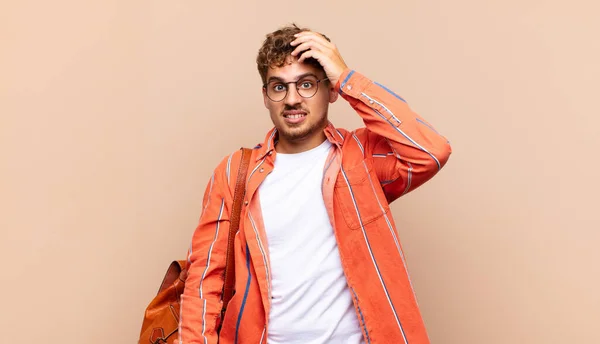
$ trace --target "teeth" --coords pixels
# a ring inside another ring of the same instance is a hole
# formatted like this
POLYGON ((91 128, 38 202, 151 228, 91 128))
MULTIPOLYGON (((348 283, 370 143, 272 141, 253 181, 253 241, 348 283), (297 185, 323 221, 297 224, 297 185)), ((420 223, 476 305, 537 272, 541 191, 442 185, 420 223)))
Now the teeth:
POLYGON ((288 115, 284 116, 287 118, 294 119, 298 119, 305 116, 301 114, 297 114, 295 115, 288 115))

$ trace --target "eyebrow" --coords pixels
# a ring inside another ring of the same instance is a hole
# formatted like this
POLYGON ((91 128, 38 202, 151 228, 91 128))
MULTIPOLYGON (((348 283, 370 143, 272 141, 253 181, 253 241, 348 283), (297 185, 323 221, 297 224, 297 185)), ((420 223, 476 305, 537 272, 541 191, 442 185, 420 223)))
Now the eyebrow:
MULTIPOLYGON (((316 78, 319 78, 314 73, 308 72, 309 73, 305 73, 298 76, 296 82, 308 76, 312 76, 316 78)), ((273 81, 275 81, 286 82, 282 79, 283 78, 271 76, 267 81, 267 84, 273 81)))

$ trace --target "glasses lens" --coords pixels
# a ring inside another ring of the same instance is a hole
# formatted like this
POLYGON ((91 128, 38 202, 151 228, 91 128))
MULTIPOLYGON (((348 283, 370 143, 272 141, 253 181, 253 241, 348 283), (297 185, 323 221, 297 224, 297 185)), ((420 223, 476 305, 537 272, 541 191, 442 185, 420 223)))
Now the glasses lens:
POLYGON ((287 93, 287 89, 288 89, 287 85, 280 82, 274 81, 276 82, 272 82, 268 83, 266 87, 267 95, 272 101, 280 101, 284 99, 287 93))
MULTIPOLYGON (((314 77, 309 76, 302 79, 295 83, 297 91, 300 96, 305 98, 309 98, 315 95, 318 89, 319 80, 314 77)), ((266 89, 267 95, 271 100, 276 102, 281 101, 286 97, 289 88, 289 84, 295 84, 291 83, 287 84, 279 81, 272 81, 266 85, 266 89)))
POLYGON ((297 86, 298 92, 301 96, 305 98, 309 98, 315 95, 317 91, 318 87, 318 81, 316 78, 312 77, 307 77, 297 82, 297 86))

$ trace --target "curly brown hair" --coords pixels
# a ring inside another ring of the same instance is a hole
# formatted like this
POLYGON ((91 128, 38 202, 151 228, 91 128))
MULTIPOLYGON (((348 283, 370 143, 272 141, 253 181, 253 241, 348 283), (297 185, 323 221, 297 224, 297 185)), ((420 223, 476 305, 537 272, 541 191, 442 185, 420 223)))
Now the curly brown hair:
MULTIPOLYGON (((291 24, 266 35, 266 37, 259 51, 256 59, 257 67, 263 83, 264 85, 266 82, 266 76, 269 68, 275 68, 283 66, 287 58, 294 50, 296 48, 289 44, 295 39, 294 34, 311 30, 307 28, 300 28, 295 24, 291 24)), ((323 69, 319 62, 313 58, 307 58, 302 62, 307 64, 312 65, 321 70, 323 69)), ((330 41, 330 39, 321 33, 326 40, 330 41)), ((297 56, 299 58, 302 53, 297 56)))

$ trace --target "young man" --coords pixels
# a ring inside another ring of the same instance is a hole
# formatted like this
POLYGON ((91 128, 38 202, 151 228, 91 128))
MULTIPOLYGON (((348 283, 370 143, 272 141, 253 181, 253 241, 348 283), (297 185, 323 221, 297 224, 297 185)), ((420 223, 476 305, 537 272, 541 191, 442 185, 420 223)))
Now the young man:
POLYGON ((413 291, 389 206, 390 202, 413 190, 431 178, 444 166, 451 152, 448 142, 423 119, 411 110, 403 99, 385 87, 348 68, 336 47, 323 35, 291 25, 268 35, 257 57, 258 69, 263 81, 263 98, 274 125, 263 143, 253 148, 239 230, 235 237, 235 292, 223 319, 219 319, 229 224, 234 188, 240 157, 239 151, 225 158, 215 170, 204 195, 202 214, 188 254, 189 273, 182 299, 179 343, 251 343, 288 344, 429 343, 413 291), (365 122, 365 127, 352 132, 334 127, 328 120, 328 107, 341 95, 365 122), (223 320, 220 336, 216 333, 217 323, 223 320))

